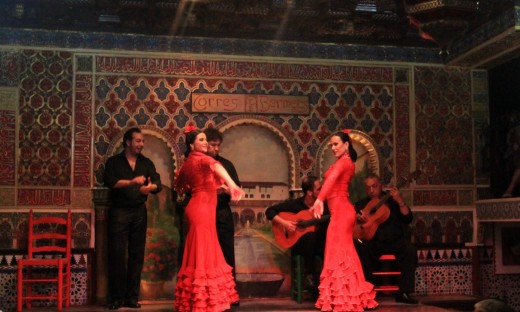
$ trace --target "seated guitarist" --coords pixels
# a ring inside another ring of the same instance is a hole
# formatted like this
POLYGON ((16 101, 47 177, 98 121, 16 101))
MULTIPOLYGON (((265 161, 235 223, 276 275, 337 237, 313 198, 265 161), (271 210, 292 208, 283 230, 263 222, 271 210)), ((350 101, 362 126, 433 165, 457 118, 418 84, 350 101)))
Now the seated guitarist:
MULTIPOLYGON (((291 248, 291 255, 301 255, 303 258, 306 274, 305 278, 311 292, 317 296, 318 291, 320 268, 316 269, 317 264, 315 259, 317 255, 323 260, 326 232, 327 224, 326 222, 317 225, 316 231, 308 232, 301 236, 291 248)), ((279 214, 282 212, 287 212, 296 214, 301 211, 309 209, 314 203, 321 189, 321 182, 316 176, 307 176, 302 179, 301 185, 303 196, 294 199, 290 199, 267 208, 265 212, 267 219, 284 228, 289 233, 295 232, 297 227, 296 224, 298 222, 285 219, 279 214)), ((324 214, 328 214, 327 208, 324 214)))
POLYGON ((383 204, 378 211, 382 209, 389 209, 390 212, 388 218, 380 223, 375 222, 377 229, 372 239, 364 241, 355 245, 362 264, 366 280, 374 284, 374 277, 372 273, 377 270, 380 263, 379 258, 382 254, 394 254, 397 261, 398 268, 401 273, 399 284, 399 290, 395 298, 396 302, 411 304, 416 304, 419 302, 409 295, 414 292, 415 286, 415 271, 418 263, 417 254, 417 249, 410 241, 409 233, 407 233, 407 229, 413 218, 413 214, 408 206, 404 201, 398 189, 394 186, 389 188, 388 193, 383 191, 381 182, 379 176, 372 174, 365 178, 364 182, 366 192, 368 197, 360 201, 355 205, 358 212, 357 218, 357 222, 369 226, 371 223, 370 217, 375 217, 376 213, 371 215, 366 212, 371 209, 365 209, 380 203, 379 202, 385 195, 388 199, 383 204))

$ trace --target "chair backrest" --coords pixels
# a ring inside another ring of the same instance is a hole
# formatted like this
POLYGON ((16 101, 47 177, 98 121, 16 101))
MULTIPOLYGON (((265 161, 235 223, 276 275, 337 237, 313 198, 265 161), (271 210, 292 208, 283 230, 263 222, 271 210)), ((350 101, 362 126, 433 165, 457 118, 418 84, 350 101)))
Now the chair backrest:
POLYGON ((39 254, 60 254, 66 259, 70 260, 71 252, 72 221, 71 214, 71 210, 69 209, 66 217, 54 216, 44 216, 36 218, 32 209, 30 210, 28 224, 28 257, 31 258, 39 254))

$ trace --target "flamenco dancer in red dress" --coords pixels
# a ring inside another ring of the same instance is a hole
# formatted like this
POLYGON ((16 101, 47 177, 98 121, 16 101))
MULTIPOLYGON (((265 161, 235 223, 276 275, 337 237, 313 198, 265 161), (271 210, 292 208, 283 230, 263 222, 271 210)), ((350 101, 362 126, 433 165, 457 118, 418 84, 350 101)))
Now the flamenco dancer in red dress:
POLYGON ((185 131, 187 149, 186 154, 187 158, 180 170, 175 185, 180 192, 189 191, 192 196, 185 210, 185 214, 189 225, 189 230, 187 234, 182 263, 177 276, 177 282, 175 290, 175 311, 206 312, 217 312, 229 310, 231 303, 239 301, 232 273, 232 269, 226 262, 218 241, 216 229, 216 219, 217 187, 224 183, 229 187, 231 195, 233 201, 238 201, 245 193, 233 181, 222 165, 212 157, 206 155, 208 145, 205 134, 190 125, 185 131))
POLYGON ((337 159, 324 175, 325 179, 318 197, 314 204, 310 209, 316 218, 321 218, 323 211, 323 202, 327 200, 331 218, 327 231, 323 269, 320 276, 319 295, 315 306, 323 311, 362 311, 375 308, 379 304, 374 300, 376 293, 373 285, 365 280, 362 267, 353 242, 353 232, 356 219, 356 211, 349 199, 348 186, 355 172, 355 162, 357 154, 352 145, 348 134, 350 130, 344 130, 333 135, 329 143, 333 152, 337 159))

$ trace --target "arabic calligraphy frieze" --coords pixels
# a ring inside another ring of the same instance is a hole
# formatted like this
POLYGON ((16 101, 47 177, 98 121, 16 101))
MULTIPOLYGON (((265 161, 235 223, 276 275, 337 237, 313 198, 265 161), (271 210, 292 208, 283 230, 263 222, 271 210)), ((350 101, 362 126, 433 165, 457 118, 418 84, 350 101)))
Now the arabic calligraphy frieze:
POLYGON ((50 205, 57 206, 70 205, 71 201, 71 191, 62 189, 18 189, 18 205, 36 206, 41 205, 50 205))
POLYGON ((240 94, 202 94, 192 93, 192 108, 193 112, 211 112, 234 113, 249 113, 272 114, 288 114, 309 115, 309 105, 307 96, 292 96, 270 95, 240 94))
POLYGON ((15 186, 15 163, 16 155, 15 157, 16 143, 16 117, 14 111, 0 110, 0 149, 2 152, 0 155, 0 185, 4 185, 15 186))
POLYGON ((92 116, 91 118, 92 110, 92 89, 93 81, 91 75, 76 75, 76 86, 75 119, 74 130, 75 128, 74 139, 74 174, 73 181, 75 187, 89 187, 91 183, 91 158, 92 116))
POLYGON ((120 57, 98 56, 96 60, 96 72, 103 73, 161 74, 166 75, 183 75, 209 77, 289 79, 310 80, 349 81, 392 82, 393 76, 393 67, 373 67, 339 65, 299 64, 258 62, 209 60, 191 60, 160 58, 120 57))

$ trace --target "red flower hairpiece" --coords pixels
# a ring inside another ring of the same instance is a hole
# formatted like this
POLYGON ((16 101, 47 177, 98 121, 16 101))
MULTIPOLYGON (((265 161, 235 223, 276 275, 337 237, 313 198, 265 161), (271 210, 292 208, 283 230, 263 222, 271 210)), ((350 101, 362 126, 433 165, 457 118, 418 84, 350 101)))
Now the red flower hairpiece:
POLYGON ((345 129, 341 131, 344 133, 349 134, 350 132, 350 130, 349 129, 345 129))
POLYGON ((189 125, 185 128, 184 133, 185 134, 187 134, 193 131, 197 130, 197 127, 196 127, 192 125, 189 125))

